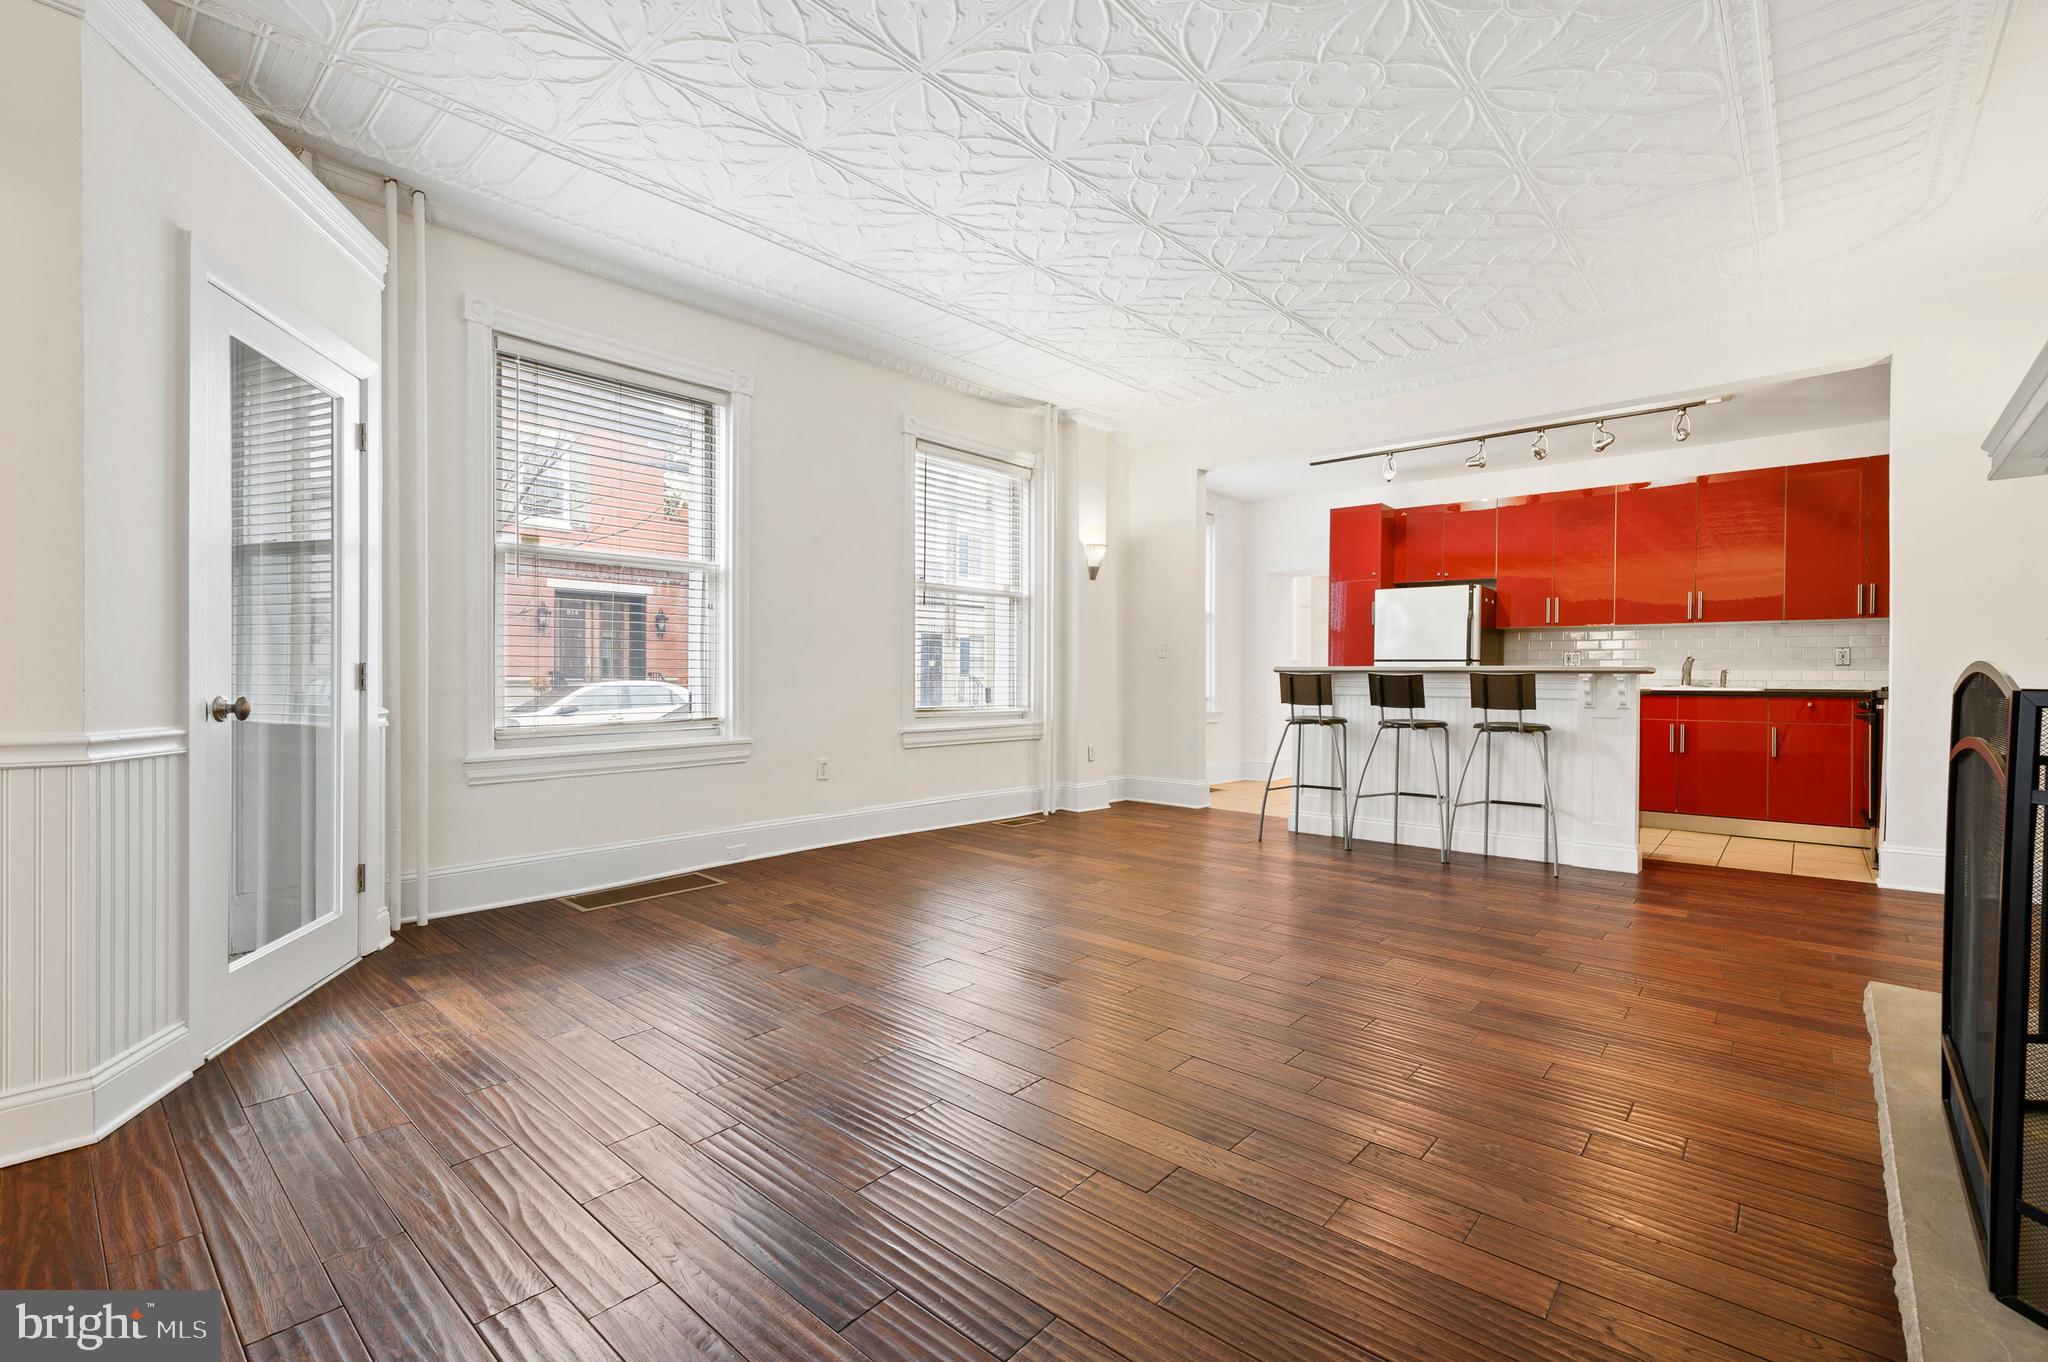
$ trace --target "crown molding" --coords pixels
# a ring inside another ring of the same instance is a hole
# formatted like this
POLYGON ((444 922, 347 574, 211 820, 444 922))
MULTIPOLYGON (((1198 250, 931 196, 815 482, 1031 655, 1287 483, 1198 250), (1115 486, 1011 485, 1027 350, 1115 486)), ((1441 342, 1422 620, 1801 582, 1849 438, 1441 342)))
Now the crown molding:
POLYGON ((140 0, 82 0, 75 9, 55 0, 42 2, 82 15, 84 23, 210 136, 245 165, 281 199, 373 279, 383 284, 386 248, 140 0))

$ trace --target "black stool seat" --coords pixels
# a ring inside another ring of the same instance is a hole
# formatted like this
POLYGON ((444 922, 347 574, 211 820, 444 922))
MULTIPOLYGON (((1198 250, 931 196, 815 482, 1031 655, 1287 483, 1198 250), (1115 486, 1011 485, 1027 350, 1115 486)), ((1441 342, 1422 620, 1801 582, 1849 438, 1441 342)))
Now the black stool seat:
POLYGON ((1307 716, 1309 717, 1289 718, 1283 722, 1291 724, 1329 726, 1330 725, 1343 726, 1348 722, 1344 717, 1328 716, 1307 716))
POLYGON ((1448 729, 1450 725, 1447 721, 1421 718, 1382 718, 1378 722, 1380 728, 1397 728, 1413 730, 1430 729, 1448 729))
POLYGON ((1474 724, 1473 729, 1482 732, 1515 732, 1534 733, 1551 731, 1550 725, 1541 722, 1505 721, 1482 721, 1474 724))

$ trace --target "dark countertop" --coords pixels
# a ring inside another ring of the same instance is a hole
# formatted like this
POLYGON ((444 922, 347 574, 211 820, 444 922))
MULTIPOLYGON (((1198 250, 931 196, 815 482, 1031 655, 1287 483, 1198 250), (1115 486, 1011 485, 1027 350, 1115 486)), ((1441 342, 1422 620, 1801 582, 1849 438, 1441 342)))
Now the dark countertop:
POLYGON ((1786 685, 1749 686, 1731 685, 1726 687, 1694 685, 1690 687, 1666 686, 1645 686, 1643 695, 1674 696, 1706 696, 1797 698, 1836 698, 1869 699, 1880 695, 1884 688, 1868 687, 1863 688, 1786 685))

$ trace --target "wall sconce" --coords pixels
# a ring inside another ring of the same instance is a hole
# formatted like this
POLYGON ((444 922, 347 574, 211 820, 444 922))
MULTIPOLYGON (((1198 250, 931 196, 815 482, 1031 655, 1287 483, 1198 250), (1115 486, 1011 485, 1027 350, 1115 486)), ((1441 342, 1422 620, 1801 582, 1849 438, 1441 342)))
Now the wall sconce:
POLYGON ((657 637, 664 637, 668 624, 668 617, 665 611, 657 611, 653 620, 654 631, 657 637))
POLYGON ((536 628, 538 632, 544 632, 548 629, 551 618, 551 609, 544 604, 537 607, 535 614, 536 628))
POLYGON ((1097 579, 1101 567, 1106 558, 1107 545, 1103 543, 1083 543, 1083 550, 1090 581, 1097 579))

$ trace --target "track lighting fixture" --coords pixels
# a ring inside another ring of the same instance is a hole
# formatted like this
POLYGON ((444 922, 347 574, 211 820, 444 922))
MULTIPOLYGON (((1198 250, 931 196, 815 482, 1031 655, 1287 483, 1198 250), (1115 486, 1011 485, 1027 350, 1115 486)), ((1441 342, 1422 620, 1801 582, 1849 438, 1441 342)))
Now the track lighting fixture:
POLYGON ((1390 482, 1396 478, 1396 467, 1394 457, 1390 455, 1385 458, 1383 469, 1383 476, 1385 481, 1390 482))
POLYGON ((1309 460, 1312 467, 1376 458, 1387 460, 1384 470, 1390 481, 1394 475, 1392 455, 1447 448, 1478 443, 1478 450, 1466 457, 1467 467, 1484 468, 1485 441, 1533 434, 1532 454, 1539 461, 1546 457, 1548 428, 1562 429, 1590 425, 1596 427, 1591 447, 1597 453, 1609 449, 1616 436, 1605 428, 1605 421, 1671 413, 1677 414, 1673 426, 1674 439, 1682 443, 1691 436, 1689 412, 1692 408, 1710 406, 1734 400, 1735 394, 1719 394, 1671 402, 1612 409, 1575 416, 1552 417, 1543 423, 1488 431, 1361 450, 1309 460))
POLYGON ((1547 458, 1547 431, 1539 430, 1532 441, 1531 452, 1533 458, 1540 462, 1547 458))
POLYGON ((1477 449, 1465 459, 1465 466, 1470 469, 1484 469, 1487 465, 1487 458, 1485 450, 1486 440, 1483 438, 1479 440, 1477 449))
POLYGON ((1673 437, 1675 442, 1682 443, 1689 439, 1691 431, 1688 409, 1681 408, 1675 416, 1673 426, 1673 437))
POLYGON ((1605 431, 1604 420, 1595 421, 1595 432, 1592 442, 1592 449, 1595 454, 1603 453, 1613 444, 1616 437, 1612 433, 1605 431))

